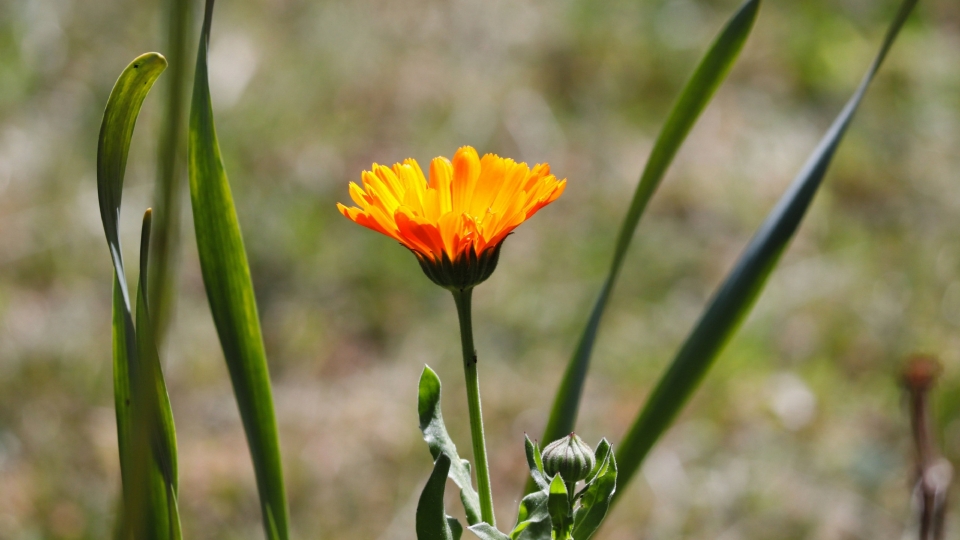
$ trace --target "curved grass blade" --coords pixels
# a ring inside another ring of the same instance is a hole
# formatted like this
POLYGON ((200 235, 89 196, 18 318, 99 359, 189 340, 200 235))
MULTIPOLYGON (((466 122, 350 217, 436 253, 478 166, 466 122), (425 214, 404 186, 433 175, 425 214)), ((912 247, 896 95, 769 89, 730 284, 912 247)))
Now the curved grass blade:
MULTIPOLYGON (((626 253, 642 214, 678 150, 696 121, 731 68, 752 28, 760 6, 760 0, 746 0, 727 22, 724 28, 714 41, 688 81, 659 134, 649 157, 618 235, 611 267, 559 387, 542 440, 547 444, 573 431, 594 344, 601 319, 621 269, 626 253)), ((532 482, 528 482, 527 493, 536 488, 532 482)))
POLYGON ((214 124, 207 72, 207 55, 214 2, 207 0, 197 57, 189 127, 189 179, 195 231, 204 284, 245 430, 257 480, 265 533, 269 539, 287 540, 289 527, 278 435, 266 356, 248 262, 230 188, 221 157, 214 124))
POLYGON ((186 167, 185 142, 182 136, 186 122, 187 81, 189 56, 188 49, 193 10, 190 0, 165 0, 167 37, 166 54, 169 64, 167 75, 162 117, 165 121, 161 127, 158 150, 150 260, 150 280, 147 285, 148 298, 151 309, 151 318, 158 347, 162 349, 174 308, 176 284, 176 277, 180 254, 182 190, 186 167))
POLYGON ((753 305, 768 277, 798 227, 822 180, 841 140, 871 82, 917 0, 905 0, 890 26, 878 53, 859 86, 828 130, 791 185, 764 221, 719 289, 670 366, 653 391, 635 422, 620 444, 616 454, 619 465, 619 485, 626 486, 649 450, 671 423, 700 382, 716 357, 753 305))
POLYGON ((440 408, 441 384, 438 376, 430 367, 425 365, 418 386, 418 411, 421 431, 435 461, 442 455, 446 455, 452 462, 449 472, 450 477, 461 489, 460 496, 464 507, 468 525, 473 525, 481 522, 479 498, 471 483, 471 474, 469 462, 460 458, 455 445, 445 428, 440 408))
MULTIPOLYGON (((180 539, 180 530, 176 499, 177 493, 176 446, 172 415, 159 364, 150 329, 143 330, 144 321, 148 320, 146 302, 138 301, 137 325, 134 323, 128 288, 126 283, 118 230, 125 167, 133 131, 143 101, 167 62, 160 54, 148 53, 137 58, 123 71, 113 89, 105 109, 98 142, 97 177, 101 216, 114 268, 113 335, 114 392, 124 501, 116 533, 123 539, 180 539)), ((150 213, 145 216, 141 254, 145 254, 149 244, 150 213)))

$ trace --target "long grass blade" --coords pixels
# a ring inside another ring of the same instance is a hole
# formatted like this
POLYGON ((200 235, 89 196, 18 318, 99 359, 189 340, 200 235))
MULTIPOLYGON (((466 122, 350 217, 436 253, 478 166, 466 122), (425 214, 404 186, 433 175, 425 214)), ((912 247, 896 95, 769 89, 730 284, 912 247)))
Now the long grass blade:
POLYGON ((195 230, 204 284, 244 426, 257 480, 265 533, 268 538, 285 540, 289 537, 287 508, 282 471, 279 442, 267 362, 249 267, 232 195, 221 157, 215 129, 208 82, 207 55, 214 2, 207 0, 198 50, 189 128, 189 178, 195 230))
MULTIPOLYGON (((659 134, 642 174, 618 236, 610 269, 558 389, 542 441, 544 445, 573 431, 586 376, 601 319, 622 267, 625 256, 643 212, 684 140, 737 58, 751 30, 760 6, 760 0, 746 0, 730 18, 707 52, 686 84, 659 134)), ((528 483, 527 491, 534 489, 532 483, 528 483)))
POLYGON ((180 253, 182 195, 186 164, 185 145, 183 135, 186 122, 187 80, 189 56, 188 49, 193 10, 190 0, 166 0, 166 54, 169 64, 167 74, 159 145, 158 150, 149 274, 150 278, 147 289, 153 327, 158 347, 162 348, 172 315, 176 296, 176 276, 180 253))
MULTIPOLYGON (((103 225, 114 266, 113 336, 114 388, 123 493, 122 511, 116 531, 119 539, 180 539, 180 527, 176 501, 177 491, 176 443, 172 414, 149 321, 146 303, 139 285, 136 323, 131 312, 130 297, 126 282, 118 229, 125 166, 132 134, 143 100, 166 65, 165 59, 157 53, 148 53, 137 58, 124 70, 114 87, 105 109, 98 145, 98 191, 103 225)), ((146 278, 145 256, 149 246, 150 211, 145 216, 141 248, 141 278, 146 278)))
POLYGON ((753 305, 772 270, 800 224, 865 93, 917 0, 905 0, 901 5, 874 60, 854 93, 819 143, 791 185, 764 221, 721 286, 666 372, 656 386, 636 420, 618 447, 617 458, 620 467, 616 497, 623 493, 623 487, 630 481, 650 449, 671 423, 700 382, 715 359, 753 305))

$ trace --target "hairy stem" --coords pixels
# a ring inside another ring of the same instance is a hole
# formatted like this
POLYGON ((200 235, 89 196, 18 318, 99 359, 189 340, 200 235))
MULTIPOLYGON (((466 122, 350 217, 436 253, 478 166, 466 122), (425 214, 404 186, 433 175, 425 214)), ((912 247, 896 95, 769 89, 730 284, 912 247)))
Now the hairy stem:
POLYGON ((471 307, 472 289, 453 290, 459 319, 469 413, 473 452, 476 470, 482 520, 495 527, 495 520, 482 417, 476 352, 473 341, 471 307))

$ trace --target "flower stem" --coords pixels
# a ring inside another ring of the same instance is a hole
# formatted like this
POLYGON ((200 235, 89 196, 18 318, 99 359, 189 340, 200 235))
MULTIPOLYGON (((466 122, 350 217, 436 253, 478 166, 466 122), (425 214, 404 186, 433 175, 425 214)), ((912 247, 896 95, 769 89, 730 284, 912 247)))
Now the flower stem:
POLYGON ((493 504, 481 409, 476 351, 474 347, 471 310, 472 289, 452 290, 458 313, 465 373, 473 452, 476 469, 482 521, 496 526, 493 504))

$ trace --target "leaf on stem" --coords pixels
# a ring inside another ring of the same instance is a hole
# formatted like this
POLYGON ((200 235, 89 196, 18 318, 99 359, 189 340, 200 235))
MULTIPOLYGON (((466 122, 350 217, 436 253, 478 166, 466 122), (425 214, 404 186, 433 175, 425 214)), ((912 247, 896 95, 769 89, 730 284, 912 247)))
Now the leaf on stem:
POLYGON ((256 476, 265 533, 269 539, 286 540, 289 536, 288 515, 276 421, 266 357, 249 266, 228 180, 222 160, 216 134, 209 90, 207 59, 214 1, 207 0, 198 50, 189 126, 189 180, 196 238, 204 284, 245 430, 256 476))
POLYGON ((605 438, 598 447, 596 454, 597 466, 595 474, 588 480, 587 485, 579 496, 579 506, 575 512, 572 535, 575 540, 588 540, 597 530, 605 517, 616 490, 618 472, 616 459, 609 444, 604 445, 605 438))
POLYGON ((472 486, 469 461, 459 458, 456 448, 445 427, 440 409, 441 384, 438 376, 429 366, 425 366, 419 382, 418 393, 418 411, 421 431, 435 461, 442 455, 448 456, 452 464, 449 469, 449 477, 462 489, 460 493, 469 526, 481 522, 479 496, 472 486))
MULTIPOLYGON (((626 253, 642 214, 681 145, 738 56, 756 18, 761 0, 747 0, 730 18, 686 84, 660 132, 646 164, 618 235, 610 269, 558 389, 542 441, 546 444, 574 431, 581 396, 601 318, 620 272, 626 253)), ((535 489, 531 481, 526 488, 528 492, 535 489)))
POLYGON ((797 229, 817 190, 856 110, 903 24, 917 0, 904 0, 890 26, 878 53, 858 87, 828 130, 791 185, 758 229, 734 267, 714 295, 711 301, 668 369, 656 386, 639 415, 619 446, 617 457, 620 467, 620 485, 624 486, 634 475, 649 450, 668 427, 696 388, 715 359, 755 302, 767 279, 797 229))
POLYGON ((446 515, 443 500, 446 481, 451 465, 451 458, 442 452, 436 459, 433 471, 424 488, 419 499, 416 514, 416 531, 418 540, 458 540, 462 532, 462 527, 457 520, 446 515))
MULTIPOLYGON (((177 468, 175 435, 172 415, 149 320, 147 306, 141 294, 138 298, 135 323, 133 315, 118 231, 125 168, 133 131, 144 99, 166 66, 166 60, 158 53, 146 53, 131 62, 117 80, 105 109, 98 142, 97 169, 98 194, 102 221, 114 269, 112 318, 114 391, 123 492, 123 505, 115 532, 120 539, 180 539, 180 526, 177 505, 177 468)), ((141 255, 149 249, 151 213, 148 209, 144 219, 141 241, 141 255)), ((146 266, 141 264, 141 281, 146 278, 146 266)))

